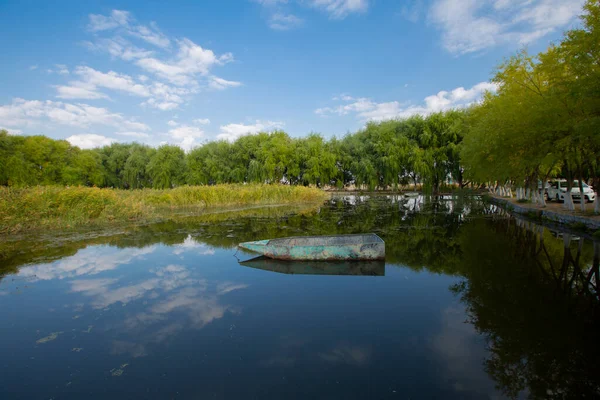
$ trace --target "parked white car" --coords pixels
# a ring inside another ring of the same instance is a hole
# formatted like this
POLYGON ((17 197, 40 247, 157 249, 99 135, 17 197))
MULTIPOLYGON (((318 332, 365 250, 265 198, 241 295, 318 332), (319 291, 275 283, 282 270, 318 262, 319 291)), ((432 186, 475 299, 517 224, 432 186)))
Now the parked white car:
MULTIPOLYGON (((548 200, 564 201, 564 197, 567 191, 567 184, 566 180, 553 180, 546 191, 548 200)), ((583 196, 587 202, 594 202, 596 195, 593 189, 585 183, 583 183, 583 196)), ((571 195, 574 201, 580 201, 581 197, 578 180, 573 180, 573 186, 571 190, 571 195)))

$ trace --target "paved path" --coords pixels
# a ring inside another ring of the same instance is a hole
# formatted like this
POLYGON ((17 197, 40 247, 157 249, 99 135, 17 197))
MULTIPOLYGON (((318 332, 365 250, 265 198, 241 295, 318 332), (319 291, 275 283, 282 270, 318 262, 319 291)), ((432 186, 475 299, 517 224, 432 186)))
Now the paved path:
POLYGON ((593 215, 594 204, 590 203, 586 204, 586 212, 582 213, 579 209, 579 203, 575 203, 576 211, 569 211, 564 208, 562 203, 548 202, 546 207, 541 206, 529 203, 519 203, 513 198, 506 198, 490 195, 491 202, 499 205, 505 208, 509 208, 514 212, 521 214, 530 214, 532 213, 541 218, 546 218, 552 221, 567 225, 584 224, 588 229, 595 230, 600 230, 600 215, 593 215))

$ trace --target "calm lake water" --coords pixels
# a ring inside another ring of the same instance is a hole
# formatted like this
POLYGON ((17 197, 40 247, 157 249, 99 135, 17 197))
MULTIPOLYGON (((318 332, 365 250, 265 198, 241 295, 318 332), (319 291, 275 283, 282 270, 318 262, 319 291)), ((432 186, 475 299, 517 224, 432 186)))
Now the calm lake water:
POLYGON ((600 396, 600 312, 597 285, 600 246, 589 238, 566 232, 559 232, 511 217, 476 198, 409 199, 393 196, 338 196, 320 208, 267 208, 212 214, 98 236, 90 232, 74 237, 42 237, 12 243, 0 263, 0 399, 160 398, 199 399, 403 399, 594 398, 600 396), (326 266, 272 263, 244 266, 237 262, 254 256, 235 249, 238 242, 283 236, 359 232, 377 232, 386 242, 386 264, 326 266))

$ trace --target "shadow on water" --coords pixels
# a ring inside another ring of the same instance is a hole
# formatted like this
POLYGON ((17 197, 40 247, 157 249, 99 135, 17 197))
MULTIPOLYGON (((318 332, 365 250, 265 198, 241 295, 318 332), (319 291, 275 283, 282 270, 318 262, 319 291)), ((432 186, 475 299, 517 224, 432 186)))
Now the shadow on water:
POLYGON ((322 261, 318 262, 296 261, 285 261, 272 259, 264 256, 260 256, 244 261, 240 261, 240 265, 247 267, 273 272, 292 275, 296 274, 307 275, 343 275, 366 276, 385 276, 385 261, 356 261, 348 262, 340 261, 334 262, 322 261))
POLYGON ((270 209, 228 213, 176 220, 154 225, 138 227, 116 234, 61 241, 28 238, 3 244, 0 273, 5 278, 32 264, 52 262, 75 254, 88 246, 107 245, 119 248, 142 248, 159 243, 169 246, 192 242, 233 251, 238 242, 298 235, 344 234, 370 232, 377 234, 386 241, 386 263, 341 265, 302 263, 285 263, 262 259, 249 260, 244 266, 283 274, 346 275, 386 276, 389 269, 405 268, 458 278, 449 289, 465 306, 468 321, 485 340, 487 352, 482 366, 501 393, 510 398, 598 398, 600 394, 600 298, 599 285, 600 243, 570 233, 553 230, 526 220, 508 216, 495 206, 484 203, 478 197, 406 198, 399 196, 339 196, 318 209, 288 210, 270 209))

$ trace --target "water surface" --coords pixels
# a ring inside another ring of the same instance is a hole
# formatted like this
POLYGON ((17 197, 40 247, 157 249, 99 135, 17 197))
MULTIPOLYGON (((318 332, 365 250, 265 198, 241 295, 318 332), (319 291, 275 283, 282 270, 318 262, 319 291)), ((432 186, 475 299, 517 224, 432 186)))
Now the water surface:
POLYGON ((599 372, 598 244, 576 233, 555 231, 523 220, 516 220, 476 198, 409 199, 393 196, 339 196, 318 209, 290 210, 273 208, 182 219, 114 234, 67 240, 40 239, 13 243, 0 263, 0 355, 0 397, 5 398, 76 399, 80 398, 277 399, 378 399, 439 398, 448 399, 575 398, 600 396, 599 372), (235 250, 238 242, 286 235, 375 232, 385 240, 387 253, 385 265, 340 265, 338 269, 316 265, 272 264, 271 270, 238 264, 253 255, 235 250))

